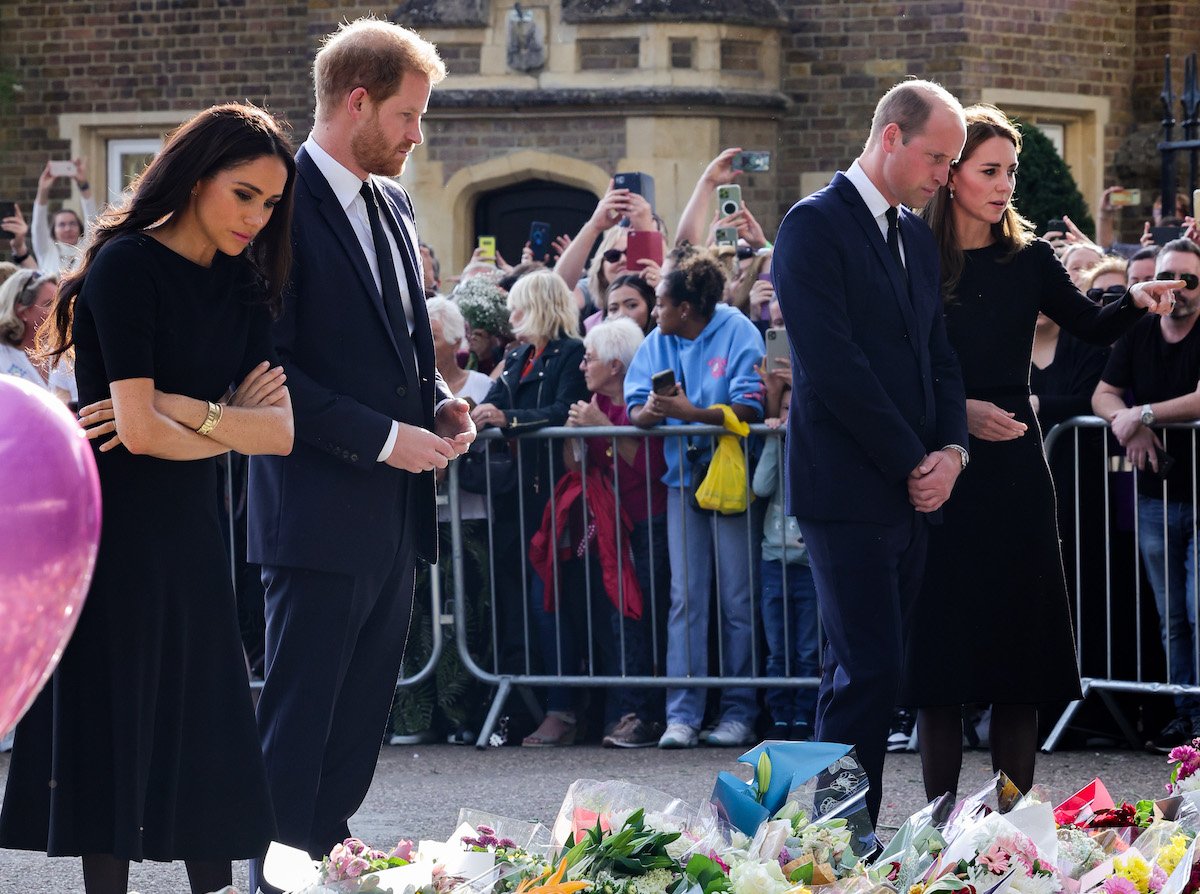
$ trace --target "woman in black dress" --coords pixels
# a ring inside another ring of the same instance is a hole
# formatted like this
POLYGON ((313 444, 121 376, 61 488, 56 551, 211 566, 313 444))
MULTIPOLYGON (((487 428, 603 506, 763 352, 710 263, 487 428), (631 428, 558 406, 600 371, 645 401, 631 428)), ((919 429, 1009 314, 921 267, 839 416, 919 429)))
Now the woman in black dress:
POLYGON ((291 149, 273 118, 252 106, 227 105, 205 111, 178 129, 136 183, 128 203, 103 217, 80 269, 64 283, 46 335, 54 354, 74 347, 83 424, 93 441, 103 497, 102 532, 94 575, 81 618, 50 685, 18 728, 0 823, 0 846, 82 857, 87 894, 127 891, 129 860, 185 861, 193 892, 211 891, 231 883, 231 860, 261 855, 273 836, 274 823, 249 693, 227 556, 219 525, 216 456, 226 452, 287 454, 293 439, 291 407, 281 368, 271 364, 270 315, 278 310, 290 260, 290 216, 294 167, 291 149))
POLYGON ((963 704, 992 704, 990 743, 993 764, 1026 792, 1033 782, 1038 703, 1079 698, 1080 690, 1055 514, 1054 492, 1029 397, 1029 372, 1036 319, 1040 310, 1072 334, 1094 343, 1109 344, 1149 308, 1167 312, 1176 283, 1141 284, 1102 310, 1079 293, 1047 243, 1032 238, 1032 226, 1011 205, 1021 141, 1018 130, 999 110, 985 105, 967 109, 968 136, 960 159, 923 213, 939 242, 947 332, 961 362, 966 389, 971 461, 943 510, 943 524, 932 527, 924 585, 906 623, 905 671, 899 704, 918 706, 918 734, 926 793, 930 798, 956 790, 961 762, 963 704))

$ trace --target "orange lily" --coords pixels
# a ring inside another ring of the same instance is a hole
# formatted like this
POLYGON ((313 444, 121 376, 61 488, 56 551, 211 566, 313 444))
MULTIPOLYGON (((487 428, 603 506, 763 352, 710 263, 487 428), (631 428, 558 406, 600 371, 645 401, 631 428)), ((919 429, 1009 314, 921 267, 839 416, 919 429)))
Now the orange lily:
POLYGON ((548 867, 540 876, 525 879, 517 887, 514 894, 575 894, 590 887, 592 883, 586 880, 572 881, 562 881, 567 868, 566 860, 562 859, 552 875, 548 867), (545 884, 536 884, 544 879, 546 879, 545 884))

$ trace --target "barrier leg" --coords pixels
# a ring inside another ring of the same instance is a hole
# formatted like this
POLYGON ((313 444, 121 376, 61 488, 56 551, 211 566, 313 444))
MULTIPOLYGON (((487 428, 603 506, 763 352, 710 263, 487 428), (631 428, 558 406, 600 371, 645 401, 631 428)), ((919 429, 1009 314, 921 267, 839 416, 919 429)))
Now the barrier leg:
POLYGON ((1144 744, 1113 698, 1112 693, 1105 689, 1098 689, 1099 695, 1131 747, 1135 749, 1141 749, 1144 744))
POLYGON ((481 727, 476 743, 477 749, 486 749, 489 745, 489 740, 512 687, 511 682, 508 678, 502 678, 500 682, 496 693, 492 700, 488 713, 481 727))
POLYGON ((1090 690, 1089 682, 1084 681, 1082 691, 1082 698, 1071 702, 1065 709, 1041 747, 1041 751, 1045 753, 1053 753, 1059 741, 1073 718, 1085 701, 1090 690))

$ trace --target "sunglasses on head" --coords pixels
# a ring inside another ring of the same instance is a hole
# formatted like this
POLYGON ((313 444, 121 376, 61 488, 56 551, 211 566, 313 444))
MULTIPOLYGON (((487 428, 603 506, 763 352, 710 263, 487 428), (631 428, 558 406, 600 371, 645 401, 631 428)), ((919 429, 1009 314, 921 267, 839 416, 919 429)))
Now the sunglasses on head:
POLYGON ((605 261, 611 264, 614 264, 621 260, 626 254, 625 250, 610 248, 604 252, 602 256, 605 261))
POLYGON ((1194 274, 1188 273, 1176 273, 1172 271, 1162 271, 1156 274, 1155 279, 1161 281, 1182 280, 1185 285, 1185 290, 1195 290, 1200 283, 1200 277, 1194 274))
POLYGON ((1087 298, 1095 303, 1102 304, 1106 304, 1118 300, 1124 295, 1127 290, 1125 286, 1117 285, 1113 285, 1103 288, 1095 287, 1087 289, 1086 294, 1087 298))

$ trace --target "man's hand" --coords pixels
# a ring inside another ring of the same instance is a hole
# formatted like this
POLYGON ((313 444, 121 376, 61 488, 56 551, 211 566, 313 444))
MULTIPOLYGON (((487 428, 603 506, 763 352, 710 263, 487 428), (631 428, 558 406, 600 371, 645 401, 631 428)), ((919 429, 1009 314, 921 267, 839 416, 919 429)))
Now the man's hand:
POLYGON ((457 455, 457 450, 449 441, 435 433, 420 427, 399 422, 396 441, 391 452, 385 461, 389 466, 413 473, 418 473, 446 468, 450 460, 457 455))
POLYGON ((434 433, 445 440, 453 449, 455 456, 465 454, 476 437, 476 426, 471 416, 469 404, 465 400, 456 399, 444 403, 437 412, 435 419, 434 433))
POLYGON ((1016 420, 1014 413, 1003 410, 992 402, 968 399, 966 403, 968 430, 971 435, 982 440, 997 442, 1016 439, 1027 432, 1027 425, 1016 420))
POLYGON ((1161 443, 1155 433, 1148 428, 1139 424, 1140 430, 1133 433, 1126 442, 1122 442, 1125 447, 1127 456, 1131 463, 1140 471, 1144 471, 1148 462, 1154 472, 1158 473, 1158 460, 1155 448, 1161 449, 1161 443))
POLYGON ((962 470, 961 456, 955 450, 945 449, 927 455, 909 477, 908 483, 909 499, 918 512, 929 513, 941 507, 949 497, 958 476, 962 470))
POLYGON ((1113 414, 1109 420, 1114 435, 1122 446, 1128 447, 1131 440, 1142 430, 1146 430, 1141 421, 1141 406, 1125 408, 1113 414))

